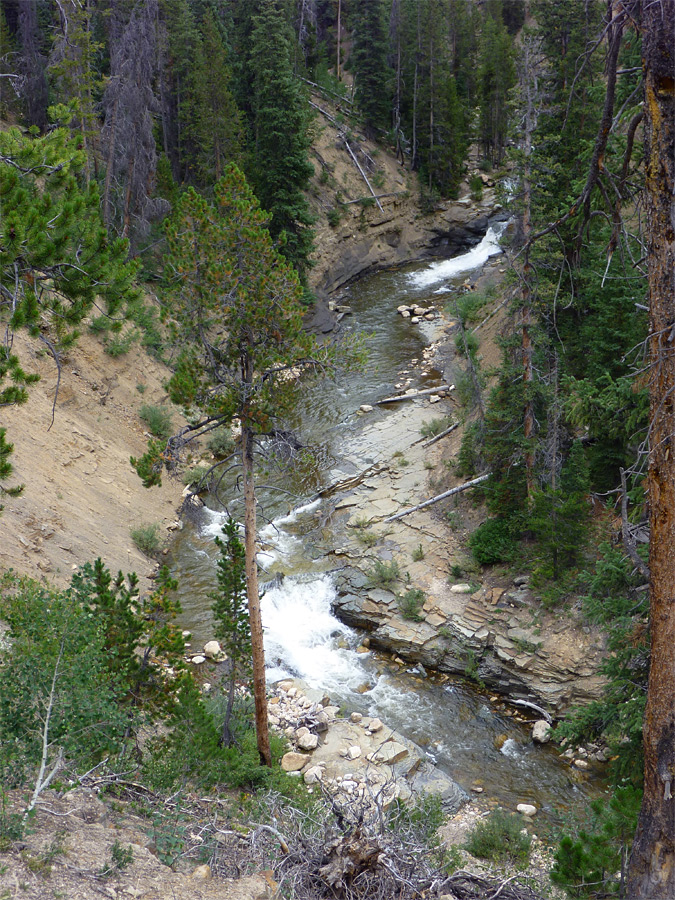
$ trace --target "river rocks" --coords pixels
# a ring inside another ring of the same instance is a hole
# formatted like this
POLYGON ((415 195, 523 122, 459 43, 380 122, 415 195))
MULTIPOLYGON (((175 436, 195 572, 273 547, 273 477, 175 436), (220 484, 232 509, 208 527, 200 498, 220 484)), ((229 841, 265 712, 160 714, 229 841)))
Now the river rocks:
POLYGON ((305 784, 310 785, 322 781, 324 773, 323 767, 316 765, 308 768, 303 772, 303 777, 305 784))
POLYGON ((534 805, 523 803, 517 804, 516 811, 525 816, 530 818, 536 815, 537 809, 534 805))
POLYGON ((376 733, 382 730, 383 724, 379 718, 374 718, 370 722, 368 728, 371 733, 376 733))
POLYGON ((532 730, 532 740, 537 743, 543 744, 548 742, 550 740, 551 732, 551 724, 545 720, 539 720, 534 723, 532 730))
POLYGON ((427 321, 431 321, 437 318, 438 312, 434 306, 423 307, 418 305, 412 306, 402 305, 397 308, 398 314, 404 318, 409 320, 411 324, 417 324, 423 319, 427 321))

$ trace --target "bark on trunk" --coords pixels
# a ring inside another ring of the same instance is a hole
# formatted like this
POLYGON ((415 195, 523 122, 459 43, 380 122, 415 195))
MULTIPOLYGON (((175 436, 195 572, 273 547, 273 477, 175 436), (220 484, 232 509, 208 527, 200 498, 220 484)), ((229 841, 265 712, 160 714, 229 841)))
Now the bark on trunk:
POLYGON ((642 3, 643 61, 645 84, 644 127, 646 181, 645 198, 650 308, 650 416, 648 488, 650 525, 651 662, 644 730, 645 770, 643 801, 629 865, 626 895, 637 900, 663 900, 675 897, 675 710, 675 343, 673 339, 675 332, 675 0, 642 3))
POLYGON ((261 764, 272 767, 268 728, 263 633, 260 608, 255 544, 256 540, 256 504, 253 467, 253 437, 250 428, 243 426, 242 431, 242 462, 244 486, 245 518, 245 567, 249 616, 251 636, 253 679, 257 744, 261 764))

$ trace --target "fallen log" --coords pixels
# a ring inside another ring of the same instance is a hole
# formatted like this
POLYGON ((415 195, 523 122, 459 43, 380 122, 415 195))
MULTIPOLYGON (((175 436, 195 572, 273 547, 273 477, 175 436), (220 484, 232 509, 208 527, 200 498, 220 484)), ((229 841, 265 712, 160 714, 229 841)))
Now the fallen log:
POLYGON ((397 520, 449 497, 464 491, 484 481, 489 478, 491 473, 486 473, 468 482, 462 484, 430 499, 416 506, 396 514, 388 517, 383 520, 386 523, 397 520))
POLYGON ((377 401, 376 405, 380 405, 397 402, 412 400, 432 394, 446 393, 454 390, 456 385, 452 384, 453 385, 442 385, 408 394, 397 395, 377 401))
POLYGON ((549 724, 552 724, 553 718, 546 710, 530 701, 522 700, 508 700, 513 705, 523 706, 533 710, 540 714, 549 724))
POLYGON ((426 441, 422 446, 426 448, 432 445, 446 436, 459 427, 459 423, 454 423, 453 425, 426 441))

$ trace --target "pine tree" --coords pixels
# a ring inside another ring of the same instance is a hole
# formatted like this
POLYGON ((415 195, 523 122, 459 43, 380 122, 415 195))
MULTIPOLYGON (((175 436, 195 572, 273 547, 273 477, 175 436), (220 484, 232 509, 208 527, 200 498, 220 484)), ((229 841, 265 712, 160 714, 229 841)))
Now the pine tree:
POLYGON ((368 3, 357 4, 352 13, 352 28, 354 39, 352 60, 355 78, 355 102, 363 115, 366 128, 372 132, 390 128, 391 108, 390 100, 391 90, 391 74, 387 60, 388 42, 382 0, 369 0, 368 3))
POLYGON ((237 681, 250 681, 251 669, 251 633, 246 598, 245 550, 239 536, 238 525, 229 518, 222 527, 224 540, 217 537, 216 544, 220 552, 217 568, 218 591, 211 595, 215 627, 215 633, 228 659, 229 667, 226 711, 221 728, 221 743, 229 747, 234 740, 231 724, 237 681))
POLYGON ((285 17, 276 0, 260 0, 258 13, 252 21, 250 69, 252 76, 253 139, 254 159, 251 168, 251 181, 261 205, 270 214, 269 229, 272 236, 280 240, 282 253, 297 269, 303 279, 309 266, 313 235, 310 227, 313 220, 304 194, 314 170, 307 156, 310 144, 307 106, 291 65, 291 39, 285 17))
POLYGON ((501 20, 496 20, 488 14, 484 23, 481 40, 478 80, 478 98, 480 106, 479 134, 485 157, 493 165, 499 165, 502 161, 506 144, 508 120, 508 94, 515 81, 510 38, 501 20))
MULTIPOLYGON (((265 690, 264 657, 259 602, 256 555, 256 506, 254 472, 254 444, 256 436, 269 430, 272 419, 292 402, 295 378, 300 370, 329 362, 329 349, 319 350, 302 325, 302 287, 294 270, 278 251, 266 227, 270 217, 262 211, 239 169, 230 165, 214 189, 214 205, 189 188, 180 199, 167 227, 168 258, 167 262, 172 298, 171 313, 175 316, 182 350, 168 388, 172 399, 202 416, 187 432, 189 440, 213 424, 230 423, 235 416, 241 424, 240 458, 243 475, 246 586, 251 631, 256 725, 261 762, 270 766, 265 690)), ((148 473, 165 463, 156 447, 136 465, 148 473)))

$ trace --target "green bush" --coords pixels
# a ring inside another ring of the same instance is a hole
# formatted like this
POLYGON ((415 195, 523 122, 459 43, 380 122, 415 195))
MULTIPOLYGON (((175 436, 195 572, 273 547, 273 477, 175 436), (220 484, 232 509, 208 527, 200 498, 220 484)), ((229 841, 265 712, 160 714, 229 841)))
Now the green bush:
MULTIPOLYGON (((60 758, 65 758, 73 768, 85 770, 99 760, 104 753, 114 755, 121 750, 130 718, 120 705, 126 691, 122 672, 111 671, 108 665, 111 652, 99 620, 69 591, 55 591, 26 578, 17 578, 9 574, 0 583, 0 614, 9 627, 9 647, 3 651, 3 664, 0 669, 0 779, 5 787, 19 787, 35 780, 43 753, 43 741, 47 751, 45 774, 60 766, 60 758)), ((16 823, 3 810, 0 828, 7 836, 16 823)))
POLYGON ((377 559, 375 560, 372 568, 368 573, 369 580, 372 585, 391 585, 400 579, 400 567, 396 559, 389 562, 377 559))
POLYGON ((476 560, 483 565, 492 565, 502 562, 511 562, 516 554, 519 534, 513 519, 487 519, 471 536, 469 540, 470 547, 476 560))
POLYGON ((159 535, 160 527, 159 523, 147 523, 139 526, 137 528, 131 529, 130 534, 135 546, 143 553, 149 557, 155 556, 160 550, 161 544, 159 535))
POLYGON ((428 422, 423 422, 420 431, 421 436, 424 438, 431 438, 436 436, 444 431, 452 425, 453 420, 451 416, 443 416, 445 417, 435 418, 428 422))
POLYGON ((163 440, 168 440, 172 433, 173 429, 171 412, 167 408, 148 404, 144 404, 139 411, 139 416, 145 423, 150 431, 154 436, 163 440))
POLYGON ((471 197, 474 202, 481 202, 483 195, 483 181, 479 174, 475 173, 469 177, 469 185, 471 197))
POLYGON ((476 334, 470 331, 465 330, 464 333, 458 332, 455 336, 455 348, 460 355, 469 356, 473 359, 478 351, 479 345, 479 340, 476 334))
POLYGON ((209 490, 212 472, 212 466, 197 465, 186 470, 183 474, 182 480, 184 485, 188 486, 194 491, 199 492, 209 490))
POLYGON ((424 591, 418 588, 410 588, 405 593, 397 595, 397 600, 400 611, 403 618, 412 621, 423 621, 423 617, 420 612, 426 599, 426 595, 424 591))
POLYGON ((328 212, 327 216, 328 224, 334 228, 338 226, 341 220, 341 212, 339 207, 332 207, 328 212))
POLYGON ((513 813, 508 813, 501 809, 497 809, 486 818, 478 822, 467 838, 464 847, 470 854, 478 858, 494 861, 509 861, 515 864, 524 865, 528 862, 531 845, 531 836, 522 833, 523 825, 523 818, 513 813))
POLYGON ((208 449, 216 459, 226 459, 234 452, 234 442, 231 431, 227 426, 221 426, 212 432, 207 444, 208 449))
POLYGON ((105 341, 104 348, 106 353, 113 358, 117 358, 124 355, 129 352, 135 341, 137 340, 138 334, 134 328, 123 333, 116 334, 105 341))

